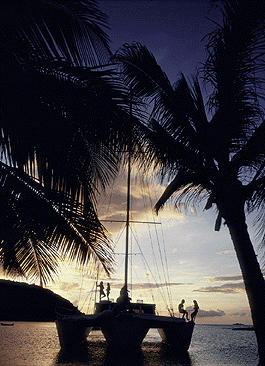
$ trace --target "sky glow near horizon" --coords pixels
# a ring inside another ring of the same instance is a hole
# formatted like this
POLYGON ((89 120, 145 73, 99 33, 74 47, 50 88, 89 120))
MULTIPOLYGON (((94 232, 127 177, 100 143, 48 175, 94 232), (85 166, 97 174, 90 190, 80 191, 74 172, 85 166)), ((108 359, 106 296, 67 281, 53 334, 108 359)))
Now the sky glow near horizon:
MULTIPOLYGON (((148 191, 143 192, 140 179, 134 179, 132 190, 132 211, 134 220, 154 221, 162 222, 162 225, 135 224, 137 231, 137 240, 132 249, 132 269, 133 279, 136 284, 131 291, 132 300, 142 299, 146 302, 155 302, 161 314, 167 314, 166 306, 163 302, 162 290, 166 293, 166 287, 160 285, 159 290, 150 272, 155 273, 157 283, 169 283, 175 312, 178 317, 177 306, 183 297, 186 301, 186 307, 191 307, 195 298, 198 302, 200 308, 196 323, 229 324, 238 322, 248 324, 252 324, 247 297, 245 292, 240 269, 227 228, 223 224, 220 232, 213 231, 216 215, 214 210, 203 211, 203 204, 195 214, 191 207, 187 214, 179 214, 168 204, 157 217, 153 217, 152 208, 164 188, 159 183, 149 182, 152 205, 148 191), (160 249, 154 245, 154 252, 159 262, 161 249, 163 262, 155 264, 149 243, 151 236, 155 241, 157 234, 162 242, 160 249), (169 278, 164 279, 163 268, 166 264, 166 260, 169 278), (142 251, 149 265, 141 261, 142 255, 136 254, 142 251), (167 261, 164 257, 164 244, 167 256, 167 261)), ((144 1, 118 0, 98 1, 100 9, 109 16, 111 47, 114 53, 123 43, 139 42, 147 46, 169 78, 172 84, 176 81, 181 71, 189 78, 205 57, 203 37, 216 27, 205 16, 218 20, 218 15, 215 9, 209 12, 209 1, 168 1, 148 0, 144 1)), ((73 264, 62 264, 60 278, 48 288, 68 299, 85 312, 93 312, 95 297, 95 280, 103 280, 105 285, 110 281, 111 289, 110 299, 117 299, 124 280, 124 231, 117 244, 124 223, 104 223, 116 244, 115 252, 120 253, 115 256, 116 262, 114 273, 109 280, 106 276, 98 277, 88 269, 81 271, 73 264)), ((125 220, 126 188, 124 176, 120 178, 99 202, 99 212, 102 220, 125 220)), ((259 242, 255 240, 250 218, 249 229, 259 260, 262 254, 258 249, 259 242)))
MULTIPOLYGON (((163 188, 160 184, 151 180, 148 185, 142 182, 139 176, 132 179, 132 187, 131 198, 132 211, 131 220, 149 222, 157 221, 158 225, 148 224, 133 224, 131 237, 132 247, 129 262, 129 284, 132 276, 133 286, 130 290, 130 295, 134 301, 141 299, 147 302, 156 303, 158 312, 164 315, 168 314, 167 307, 172 308, 178 317, 177 306, 183 297, 186 301, 185 306, 191 310, 194 298, 199 302, 200 310, 196 322, 203 324, 209 323, 216 324, 229 324, 238 322, 246 324, 251 324, 250 312, 238 263, 227 228, 223 225, 220 232, 214 232, 214 224, 216 216, 214 211, 203 211, 203 206, 195 213, 192 209, 186 214, 182 214, 175 211, 171 204, 166 205, 158 217, 153 214, 152 208, 163 188), (163 268, 168 268, 168 273, 164 273, 163 268), (167 297, 169 291, 171 298, 167 297)), ((110 299, 116 300, 124 281, 125 223, 103 221, 106 227, 112 235, 115 246, 115 273, 109 278, 102 273, 97 279, 95 273, 85 272, 81 273, 71 265, 67 268, 62 266, 61 280, 50 288, 67 298, 83 311, 87 313, 93 312, 94 301, 99 299, 99 292, 95 293, 95 280, 103 280, 105 287, 109 281, 111 288, 110 299)), ((126 177, 120 176, 99 203, 99 213, 101 218, 105 220, 125 220, 126 200, 126 177)))
MULTIPOLYGON (((140 299, 150 303, 155 303, 159 314, 168 315, 167 306, 174 309, 175 315, 179 316, 177 306, 183 297, 186 301, 185 305, 188 310, 192 309, 194 298, 199 302, 200 310, 195 323, 202 324, 230 324, 237 323, 252 324, 251 316, 239 266, 227 228, 223 225, 220 232, 214 232, 214 224, 216 216, 214 210, 203 211, 203 201, 196 214, 191 207, 187 214, 182 214, 175 211, 171 204, 167 204, 158 216, 154 215, 152 208, 163 189, 160 184, 151 180, 149 184, 143 183, 138 174, 137 178, 133 177, 132 181, 131 200, 132 210, 131 221, 157 222, 159 224, 133 224, 130 245, 129 266, 129 284, 133 282, 133 288, 129 285, 130 295, 133 301, 140 299), (168 273, 162 269, 168 267, 168 273)), ((126 216, 126 180, 125 176, 120 176, 100 200, 98 209, 100 217, 111 234, 115 249, 115 261, 114 272, 109 279, 102 271, 99 275, 91 267, 79 269, 74 263, 63 263, 60 268, 60 274, 54 283, 45 287, 57 293, 70 301, 85 313, 93 313, 95 301, 99 301, 99 293, 96 289, 96 284, 103 280, 105 287, 109 281, 111 288, 110 299, 116 300, 124 283, 125 222, 108 222, 108 220, 115 220, 124 221, 126 216)))

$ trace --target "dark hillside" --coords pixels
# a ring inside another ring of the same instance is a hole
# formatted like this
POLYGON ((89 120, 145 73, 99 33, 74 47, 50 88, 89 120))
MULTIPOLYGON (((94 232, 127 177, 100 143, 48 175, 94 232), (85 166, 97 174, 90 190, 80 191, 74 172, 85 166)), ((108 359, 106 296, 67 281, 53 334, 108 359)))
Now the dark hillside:
POLYGON ((39 286, 5 280, 0 280, 0 320, 5 321, 54 321, 56 318, 56 314, 55 310, 61 307, 77 311, 77 309, 67 300, 49 290, 44 289, 39 286))

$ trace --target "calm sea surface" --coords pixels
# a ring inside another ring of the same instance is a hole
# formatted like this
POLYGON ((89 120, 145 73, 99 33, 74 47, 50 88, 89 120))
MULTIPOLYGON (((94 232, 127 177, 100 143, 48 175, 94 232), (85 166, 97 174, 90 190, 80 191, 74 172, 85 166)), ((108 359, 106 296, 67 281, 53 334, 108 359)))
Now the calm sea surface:
POLYGON ((113 354, 108 351, 103 337, 100 331, 93 331, 89 337, 90 351, 85 355, 73 360, 70 356, 61 355, 59 343, 55 323, 38 323, 16 322, 13 327, 0 326, 0 366, 76 366, 93 365, 116 366, 120 365, 129 366, 198 366, 221 366, 226 365, 235 366, 247 365, 249 366, 258 364, 257 345, 255 335, 253 331, 234 331, 231 326, 217 325, 196 325, 194 331, 191 345, 188 354, 179 359, 172 353, 165 349, 160 342, 160 338, 156 330, 149 331, 139 352, 132 355, 113 354))

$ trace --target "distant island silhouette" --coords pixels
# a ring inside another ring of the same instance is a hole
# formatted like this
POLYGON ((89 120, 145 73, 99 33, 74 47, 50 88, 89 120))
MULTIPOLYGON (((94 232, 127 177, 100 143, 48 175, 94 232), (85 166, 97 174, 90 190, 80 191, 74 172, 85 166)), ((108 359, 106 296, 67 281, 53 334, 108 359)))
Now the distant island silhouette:
POLYGON ((51 291, 36 285, 31 285, 24 283, 0 279, 0 321, 42 321, 46 322, 55 321, 56 317, 56 309, 62 308, 66 308, 74 311, 80 313, 74 305, 69 301, 51 291))

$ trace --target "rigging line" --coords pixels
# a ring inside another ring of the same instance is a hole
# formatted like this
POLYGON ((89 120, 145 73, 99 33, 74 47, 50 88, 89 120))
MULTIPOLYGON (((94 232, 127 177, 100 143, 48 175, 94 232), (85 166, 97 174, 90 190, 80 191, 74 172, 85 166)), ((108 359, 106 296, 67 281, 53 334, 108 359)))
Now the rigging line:
MULTIPOLYGON (((130 223, 134 223, 149 224, 161 224, 160 222, 152 221, 154 222, 148 221, 140 221, 130 220, 130 223)), ((127 221, 123 220, 99 220, 102 222, 107 222, 116 223, 114 222, 120 223, 124 223, 127 221)))
MULTIPOLYGON (((168 271, 167 262, 166 260, 164 261, 161 248, 160 242, 158 239, 158 244, 159 252, 162 264, 164 277, 166 286, 166 289, 168 297, 170 303, 170 307, 172 307, 171 299, 171 295, 169 289, 169 282, 168 271), (166 262, 166 264, 163 263, 166 262)), ((156 227, 155 230, 157 238, 158 238, 158 234, 157 229, 156 227)), ((166 257, 165 246, 164 248, 164 253, 165 259, 166 257)), ((164 241, 163 242, 164 244, 164 241)))
POLYGON ((150 240, 150 242, 152 250, 154 266, 155 269, 160 282, 161 284, 162 282, 162 280, 158 264, 156 252, 155 254, 155 248, 153 242, 151 233, 149 224, 148 226, 148 233, 150 240))
MULTIPOLYGON (((99 280, 99 264, 98 262, 97 271, 96 281, 94 285, 95 285, 95 293, 94 304, 96 304, 97 296, 98 278, 99 280)), ((91 294, 91 299, 92 297, 92 292, 91 294)))
MULTIPOLYGON (((87 300, 88 295, 86 296, 85 301, 84 301, 82 306, 79 306, 79 305, 81 301, 81 294, 83 290, 84 279, 87 274, 90 278, 90 275, 88 274, 88 270, 85 271, 83 268, 81 274, 82 272, 81 279, 82 277, 81 284, 79 293, 78 302, 78 307, 81 312, 83 308, 84 307, 87 300)), ((90 269, 90 273, 91 275, 92 267, 92 266, 90 266, 89 271, 90 269)))
MULTIPOLYGON (((117 273, 124 264, 125 262, 125 253, 114 253, 116 257, 118 255, 123 255, 123 259, 117 268, 115 272, 117 273)), ((115 248, 116 248, 118 243, 121 238, 121 237, 125 230, 125 225, 122 230, 119 234, 118 240, 116 241, 115 248)))
MULTIPOLYGON (((154 296, 153 289, 152 289, 150 280, 149 276, 147 276, 149 288, 151 292, 151 296, 154 303, 156 303, 154 296)), ((140 279, 136 270, 135 269, 134 267, 133 270, 133 271, 136 276, 136 277, 138 281, 138 283, 143 283, 141 279, 140 279)), ((147 273, 147 268, 145 264, 145 261, 144 264, 144 268, 146 271, 147 273)))
POLYGON ((117 246, 119 241, 120 241, 121 237, 125 230, 125 225, 120 232, 118 237, 116 241, 116 243, 114 243, 114 250, 117 246))
POLYGON ((141 253, 145 263, 149 271, 150 272, 153 279, 157 288, 157 289, 159 292, 164 302, 166 303, 166 299, 163 292, 162 293, 161 289, 158 284, 148 263, 147 260, 146 260, 142 250, 137 239, 134 234, 134 230, 132 233, 135 239, 135 241, 141 253))
MULTIPOLYGON (((150 227, 148 224, 148 230, 153 256, 154 265, 160 281, 161 284, 162 282, 162 280, 159 269, 158 264, 155 253, 152 237, 150 229, 150 227)), ((147 207, 146 200, 146 195, 143 194, 143 199, 145 210, 146 213, 146 205, 147 207)), ((163 272, 164 274, 164 265, 160 252, 160 256, 163 272)), ((160 250, 158 236, 157 231, 155 231, 158 244, 158 247, 160 250)), ((142 181, 142 189, 145 188, 145 192, 147 188, 146 187, 143 180, 142 181)), ((149 199, 150 197, 150 190, 148 190, 149 195, 149 199)), ((167 288, 167 282, 165 278, 165 282, 167 288)), ((152 204, 151 199, 150 200, 151 206, 152 208, 152 204)), ((167 303, 167 301, 164 302, 167 303)), ((165 277, 165 273, 164 276, 165 277)), ((153 218, 154 220, 154 217, 153 218)))
POLYGON ((84 302, 84 304, 86 303, 88 304, 87 309, 87 313, 90 313, 90 306, 92 303, 92 298, 93 294, 95 294, 97 290, 98 289, 94 286, 96 286, 96 282, 94 282, 92 289, 88 292, 84 302), (89 300, 88 302, 88 298, 89 296, 89 300))
MULTIPOLYGON (((166 252, 166 247, 165 243, 163 229, 161 225, 161 227, 162 239, 164 251, 165 260, 166 264, 166 269, 169 283, 170 284, 170 280, 168 268, 168 264, 166 252)), ((171 288, 169 284, 169 288, 168 286, 169 296, 170 306, 173 312, 174 312, 173 300, 171 288)))
MULTIPOLYGON (((159 251, 163 272, 166 288, 166 290, 170 307, 173 308, 172 294, 171 291, 169 283, 170 283, 169 277, 168 266, 167 257, 165 247, 165 243, 163 233, 163 231, 161 230, 164 253, 164 260, 162 253, 160 243, 159 236, 157 228, 155 228, 156 239, 159 251), (163 265, 165 261, 166 265, 163 265)), ((142 178, 142 184, 145 190, 145 192, 147 191, 148 193, 149 203, 152 208, 152 201, 149 183, 145 184, 145 182, 142 178)), ((153 220, 155 220, 155 217, 153 211, 152 212, 153 220)), ((162 224, 161 227, 162 229, 162 224)))
MULTIPOLYGON (((168 295, 170 308, 174 311, 173 308, 173 302, 172 293, 170 285, 170 281, 169 272, 168 262, 167 258, 165 241, 164 236, 163 227, 161 224, 161 233, 163 248, 165 262, 166 264, 163 268, 165 272, 165 278, 167 278, 167 287, 166 285, 168 295)), ((151 198, 150 189, 148 190, 150 203, 152 203, 151 200, 151 198)), ((157 227, 156 229, 155 227, 157 238, 158 236, 157 227)), ((156 200, 157 202, 157 199, 156 200)), ((154 214, 153 215, 154 217, 154 214)), ((159 241, 158 242, 159 244, 159 241)))
POLYGON ((87 304, 87 309, 86 313, 89 313, 90 306, 92 295, 93 290, 94 288, 94 284, 91 291, 90 289, 89 293, 88 291, 87 294, 84 300, 84 304, 80 310, 84 307, 87 302, 88 306, 87 304), (88 302, 88 298, 90 296, 89 300, 88 302))
MULTIPOLYGON (((84 307, 87 302, 87 297, 88 299, 89 291, 86 295, 85 300, 84 298, 83 305, 79 308, 80 312, 84 307)), ((89 277, 88 271, 87 274, 89 277)), ((91 273, 91 268, 90 271, 91 273)))
MULTIPOLYGON (((84 267, 82 270, 82 276, 80 289, 79 294, 78 301, 78 305, 80 303, 82 288, 83 290, 84 275, 84 267)), ((83 306, 79 309, 82 310, 83 306)))
MULTIPOLYGON (((159 272, 158 265, 156 259, 156 257, 154 249, 152 237, 150 229, 150 227, 148 224, 148 230, 150 241, 151 246, 153 255, 153 259, 154 265, 159 277, 159 272)), ((143 201, 145 212, 146 218, 147 216, 147 212, 146 206, 147 208, 146 199, 146 195, 143 193, 142 193, 143 201)), ((145 191, 146 189, 142 178, 141 186, 142 192, 145 191)), ((161 282, 161 279, 160 280, 161 282)))
MULTIPOLYGON (((79 295, 78 304, 80 303, 81 297, 81 291, 83 288, 84 277, 87 276, 89 278, 93 277, 91 275, 92 271, 94 273, 96 265, 96 263, 92 264, 94 265, 88 266, 90 267, 86 269, 86 272, 83 268, 82 271, 82 279, 80 291, 79 295)), ((90 293, 87 293, 87 294, 84 301, 83 300, 83 305, 81 306, 79 310, 81 311, 84 307, 87 301, 88 295, 90 293)), ((96 266, 99 267, 99 266, 100 265, 96 266)))
MULTIPOLYGON (((96 303, 96 298, 97 284, 99 273, 99 265, 98 263, 97 268, 96 275, 93 281, 93 285, 92 289, 88 292, 84 302, 84 305, 87 301, 88 297, 89 297, 89 300, 87 310, 87 314, 90 308, 90 304, 92 303, 92 299, 93 293, 95 296, 95 301, 96 303), (90 297, 88 296, 90 295, 90 297)), ((92 272, 95 273, 96 263, 94 263, 93 272, 91 268, 89 277, 92 277, 92 272)))
MULTIPOLYGON (((133 257, 132 255, 130 256, 131 270, 131 297, 132 295, 132 290, 133 286, 132 288, 133 278, 133 257)), ((132 248, 133 244, 132 243, 132 235, 130 239, 131 249, 131 255, 133 253, 132 248)))
MULTIPOLYGON (((148 280, 149 290, 151 291, 151 295, 153 302, 153 303, 157 303, 157 301, 155 299, 153 289, 151 285, 150 276, 146 276, 148 280)), ((151 275, 153 274, 151 272, 146 265, 147 262, 144 257, 143 253, 139 253, 137 254, 141 254, 144 260, 143 262, 144 266, 144 270, 147 272, 149 271, 151 275)), ((136 270, 134 270, 134 274, 135 273, 139 283, 142 283, 142 280, 140 280, 138 274, 136 270)), ((134 231, 134 233, 134 238, 136 235, 134 231)), ((137 237, 136 241, 139 242, 137 237)), ((151 277, 155 278, 154 277, 154 276, 151 277)))
MULTIPOLYGON (((109 187, 110 194, 104 194, 103 196, 101 205, 103 206, 104 204, 104 202, 106 202, 107 208, 106 212, 104 212, 104 215, 108 215, 110 211, 110 204, 113 196, 114 184, 115 184, 117 179, 115 177, 112 181, 112 184, 110 188, 109 187), (107 201, 107 197, 109 197, 109 198, 107 201), (105 199, 104 197, 105 195, 105 199)), ((105 220, 99 220, 102 221, 107 221, 105 220)))
POLYGON ((116 272, 118 272, 123 265, 124 263, 124 257, 121 263, 117 269, 116 272))

